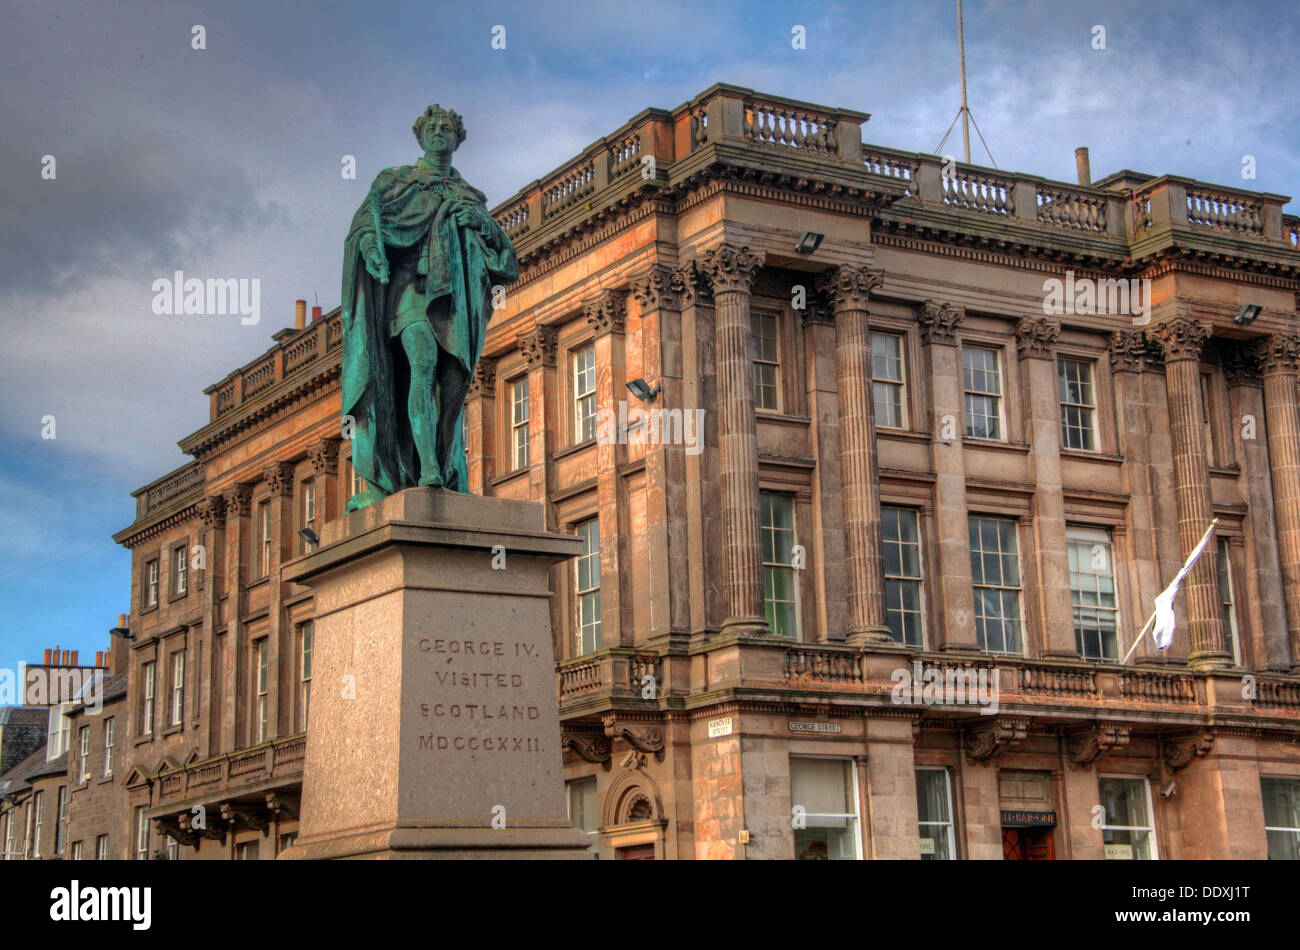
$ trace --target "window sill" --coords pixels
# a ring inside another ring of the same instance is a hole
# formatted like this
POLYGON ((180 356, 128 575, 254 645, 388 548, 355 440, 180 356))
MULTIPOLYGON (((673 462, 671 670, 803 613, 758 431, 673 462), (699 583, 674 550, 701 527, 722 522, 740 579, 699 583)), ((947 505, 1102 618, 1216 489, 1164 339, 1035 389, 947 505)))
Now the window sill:
POLYGON ((157 611, 160 606, 156 603, 148 606, 141 606, 139 613, 143 615, 157 611))
POLYGON ((524 466, 503 474, 495 476, 490 480, 490 484, 494 486, 510 481, 521 476, 529 471, 530 466, 524 466))
POLYGON ((168 605, 184 599, 188 598, 188 588, 187 591, 182 593, 171 596, 168 599, 168 605))
POLYGON ((918 431, 909 429, 877 426, 875 430, 878 439, 882 437, 886 438, 925 443, 932 442, 931 434, 927 431, 918 431))
POLYGON ((113 781, 113 775, 108 775, 98 780, 96 784, 100 785, 111 784, 113 781))
POLYGON ((972 447, 1021 454, 1026 454, 1031 450, 1028 443, 998 440, 981 439, 964 435, 962 439, 963 444, 972 447))
POLYGON ((1060 448, 1060 457, 1117 465, 1124 461, 1123 456, 1119 454, 1076 449, 1060 448))
POLYGON ((138 746, 154 742, 155 734, 152 732, 135 738, 131 741, 133 746, 138 746))
POLYGON ((755 408, 755 417, 757 421, 769 422, 784 425, 806 427, 811 423, 811 417, 804 415, 785 414, 779 411, 755 408))
POLYGON ((161 732, 161 736, 165 738, 182 732, 184 728, 183 724, 174 724, 169 726, 161 732))
POLYGON ((576 454, 593 447, 598 443, 594 435, 593 437, 555 452, 551 456, 553 460, 557 461, 570 455, 576 454))

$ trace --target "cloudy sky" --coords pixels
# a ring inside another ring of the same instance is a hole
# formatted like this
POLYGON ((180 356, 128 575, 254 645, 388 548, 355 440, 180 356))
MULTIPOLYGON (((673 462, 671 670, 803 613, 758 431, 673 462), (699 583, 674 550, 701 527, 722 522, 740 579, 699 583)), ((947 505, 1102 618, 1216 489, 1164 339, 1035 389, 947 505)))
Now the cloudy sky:
MULTIPOLYGON (((418 157, 410 123, 434 100, 462 112, 469 132, 456 166, 496 204, 648 106, 673 108, 717 81, 870 113, 866 141, 914 151, 934 151, 959 106, 954 0, 855 0, 849 3, 606 2, 522 3, 73 2, 0 0, 0 321, 0 605, 0 667, 12 669, 56 644, 92 656, 129 600, 129 555, 109 538, 133 519, 130 491, 186 462, 176 442, 208 421, 204 387, 265 350, 300 296, 329 310, 338 304, 342 242, 352 214, 377 170, 418 157), (261 324, 243 327, 237 317, 155 316, 150 308, 153 281, 180 269, 190 276, 261 279, 261 324), (345 155, 356 157, 356 180, 339 174, 345 155), (795 25, 806 28, 806 50, 791 48, 795 25), (206 50, 192 49, 193 26, 206 30, 206 50), (55 439, 41 438, 45 416, 55 416, 55 439), (491 48, 497 25, 505 27, 506 49, 491 48), (55 158, 55 179, 40 175, 47 154, 55 158)), ((1208 0, 967 0, 966 33, 970 106, 999 166, 1072 182, 1074 146, 1089 145, 1096 178, 1125 167, 1289 194, 1300 194, 1300 100, 1293 80, 1300 19, 1294 0, 1226 4, 1208 0), (1255 156, 1257 179, 1242 181, 1243 155, 1255 156), (1095 26, 1105 27, 1105 50, 1092 48, 1095 26)))

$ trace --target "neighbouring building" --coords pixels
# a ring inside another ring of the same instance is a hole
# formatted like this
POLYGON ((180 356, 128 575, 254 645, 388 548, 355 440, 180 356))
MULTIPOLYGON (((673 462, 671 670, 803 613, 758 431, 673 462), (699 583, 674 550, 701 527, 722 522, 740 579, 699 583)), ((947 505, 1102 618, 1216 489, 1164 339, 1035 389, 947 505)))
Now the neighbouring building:
MULTIPOLYGON (((864 144, 865 115, 719 84, 672 111, 650 108, 494 210, 518 250, 522 273, 493 320, 463 421, 474 492, 543 503, 550 528, 581 537, 583 555, 553 573, 553 620, 570 814, 602 858, 1294 858, 1300 855, 1300 219, 1282 213, 1286 197, 1131 170, 1068 184, 864 144), (1217 533, 1181 588, 1173 648, 1162 654, 1147 639, 1121 664, 1159 594, 1216 517, 1217 533)), ((340 316, 304 306, 266 352, 208 388, 210 424, 180 441, 194 461, 136 492, 136 520, 115 537, 133 552, 128 690, 115 707, 114 813, 97 786, 74 787, 72 827, 87 858, 92 824, 133 857, 272 859, 295 840, 312 688, 312 593, 279 577, 355 490, 339 416, 340 316), (96 810, 83 826, 78 795, 96 810)))

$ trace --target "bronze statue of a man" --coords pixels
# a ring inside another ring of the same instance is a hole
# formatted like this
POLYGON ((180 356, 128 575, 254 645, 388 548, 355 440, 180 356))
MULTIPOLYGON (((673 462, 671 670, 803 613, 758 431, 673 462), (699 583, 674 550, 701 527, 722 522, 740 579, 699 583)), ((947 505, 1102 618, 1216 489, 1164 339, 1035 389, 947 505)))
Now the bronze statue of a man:
POLYGON ((394 492, 417 485, 469 491, 460 417, 492 311, 493 288, 515 282, 519 267, 511 242, 487 210, 485 195, 465 182, 450 163, 452 153, 467 137, 460 115, 434 104, 417 119, 412 129, 425 153, 415 164, 386 169, 378 175, 353 219, 345 244, 342 297, 343 355, 341 384, 345 435, 351 419, 354 471, 366 486, 348 502, 348 510, 356 510, 394 492))

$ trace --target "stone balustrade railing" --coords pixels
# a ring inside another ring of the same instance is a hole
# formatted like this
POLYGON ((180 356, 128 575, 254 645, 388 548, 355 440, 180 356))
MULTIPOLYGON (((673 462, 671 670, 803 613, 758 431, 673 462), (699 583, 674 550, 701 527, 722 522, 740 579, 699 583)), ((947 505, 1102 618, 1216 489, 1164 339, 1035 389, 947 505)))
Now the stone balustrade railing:
POLYGON ((784 671, 784 680, 787 686, 804 688, 812 686, 845 689, 862 689, 866 684, 866 670, 862 654, 855 650, 840 648, 798 645, 785 648, 784 671))
POLYGON ((588 693, 597 691, 604 687, 602 669, 604 664, 598 659, 587 659, 561 663, 557 669, 559 677, 559 697, 561 702, 588 693))
POLYGON ((224 380, 204 390, 211 397, 210 421, 217 421, 304 367, 316 361, 342 344, 341 314, 336 311, 315 321, 300 331, 286 330, 276 335, 277 347, 256 361, 236 371, 224 380))
POLYGON ((672 112, 649 108, 611 135, 503 203, 493 213, 524 256, 545 241, 543 226, 576 224, 605 203, 622 200, 628 189, 665 181, 668 167, 708 147, 753 150, 757 164, 783 155, 825 163, 828 171, 843 172, 846 165, 881 181, 879 186, 953 218, 954 227, 986 227, 996 221, 1112 244, 1116 256, 1128 255, 1130 244, 1154 232, 1177 228, 1274 242, 1279 250, 1300 251, 1300 226, 1292 215, 1283 224, 1282 196, 1244 191, 1167 176, 1151 179, 1131 175, 1121 187, 1082 186, 954 162, 940 156, 885 148, 862 142, 862 125, 870 116, 719 84, 672 112))
POLYGON ((1021 666, 1017 671, 1016 686, 1018 692, 1027 696, 1043 696, 1057 698, 1090 700, 1100 698, 1094 670, 1071 667, 1051 666, 1034 664, 1021 666))
POLYGON ((1119 677, 1120 693, 1123 698, 1136 701, 1167 704, 1197 704, 1196 677, 1190 674, 1147 671, 1133 669, 1121 673, 1119 677))
POLYGON ((248 785, 268 779, 291 779, 301 777, 305 755, 306 734, 300 733, 253 748, 223 754, 192 763, 176 771, 160 775, 157 804, 186 800, 197 795, 215 795, 233 786, 248 785))
POLYGON ((167 475, 136 493, 137 503, 137 520, 168 506, 186 496, 200 497, 205 479, 205 468, 199 461, 194 461, 167 475))

